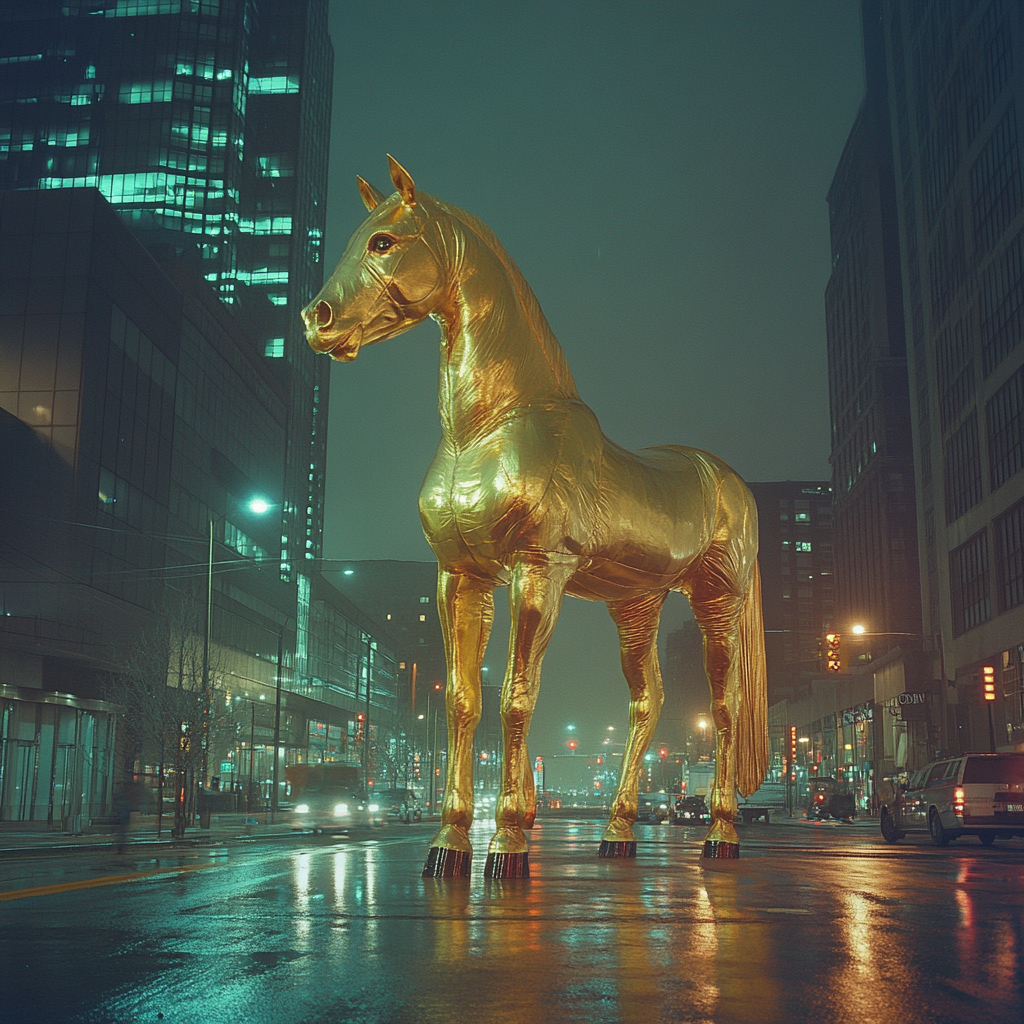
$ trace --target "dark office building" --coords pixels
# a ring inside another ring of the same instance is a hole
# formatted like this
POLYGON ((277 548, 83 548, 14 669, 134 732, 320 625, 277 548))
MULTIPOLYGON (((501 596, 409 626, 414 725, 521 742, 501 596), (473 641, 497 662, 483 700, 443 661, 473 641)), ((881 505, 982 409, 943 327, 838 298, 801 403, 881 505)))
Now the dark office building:
POLYGON ((1011 0, 915 4, 886 0, 880 6, 885 55, 868 50, 869 77, 885 75, 892 133, 915 461, 920 562, 923 570, 923 633, 942 636, 945 671, 956 687, 941 687, 950 705, 942 723, 951 749, 1021 748, 1024 743, 1024 687, 1021 682, 1024 634, 1024 258, 1024 8, 1011 0), (986 666, 996 671, 998 699, 987 707, 981 698, 980 677, 986 666))
MULTIPOLYGON (((869 660, 896 646, 918 651, 922 647, 913 455, 896 205, 879 3, 863 4, 867 76, 866 95, 846 144, 828 196, 833 270, 825 295, 831 413, 836 607, 835 628, 842 634, 846 663, 869 660), (859 639, 849 632, 854 623, 865 629, 859 639)), ((930 688, 930 670, 920 684, 930 688)))
POLYGON ((269 546, 287 579, 299 572, 299 613, 308 607, 310 563, 321 555, 329 362, 315 356, 304 341, 298 311, 321 286, 333 60, 325 0, 28 0, 0 5, 0 189, 97 188, 152 251, 195 255, 206 280, 249 328, 250 343, 286 383, 287 439, 281 534, 269 546))
POLYGON ((703 637, 695 621, 689 620, 680 628, 666 633, 661 661, 665 698, 652 748, 667 745, 672 753, 685 753, 689 759, 694 760, 707 753, 713 745, 714 730, 710 723, 710 690, 704 667, 703 637), (703 729, 698 725, 701 721, 705 723, 703 729))
POLYGON ((759 553, 770 703, 797 693, 803 676, 821 668, 821 645, 824 628, 835 616, 832 535, 832 494, 830 484, 818 481, 788 481, 749 484, 758 506, 759 532, 759 553))
POLYGON ((297 583, 280 579, 278 551, 285 484, 289 384, 254 348, 230 307, 218 301, 193 260, 183 254, 158 265, 95 188, 0 192, 0 673, 0 817, 72 824, 109 808, 114 774, 130 763, 138 773, 152 770, 160 756, 154 736, 137 733, 134 746, 124 746, 135 723, 130 707, 144 664, 145 693, 206 689, 212 699, 205 774, 267 783, 273 746, 278 679, 283 689, 280 740, 289 760, 328 757, 361 759, 353 749, 368 692, 379 751, 388 752, 384 727, 394 720, 396 667, 389 649, 345 598, 319 579, 311 590, 308 615, 295 616, 297 583), (119 742, 125 761, 115 765, 112 696, 129 710, 119 742), (202 655, 209 621, 208 674, 202 655))

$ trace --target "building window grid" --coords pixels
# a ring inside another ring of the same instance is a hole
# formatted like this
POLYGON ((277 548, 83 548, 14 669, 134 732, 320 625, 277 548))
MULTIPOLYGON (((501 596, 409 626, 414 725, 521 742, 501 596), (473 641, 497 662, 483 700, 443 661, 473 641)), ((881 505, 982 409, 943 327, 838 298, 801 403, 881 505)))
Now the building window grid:
POLYGON ((991 251, 1021 208, 1024 191, 1022 183, 1014 106, 1012 102, 984 147, 971 171, 971 190, 974 213, 974 238, 976 259, 982 259, 991 251))
POLYGON ((983 18, 975 39, 983 57, 975 66, 979 69, 972 77, 968 106, 968 136, 972 140, 985 121, 1013 71, 1011 35, 1003 0, 993 0, 983 18))
POLYGON ((1004 612, 1024 603, 1024 502, 1020 502, 996 520, 994 526, 998 572, 999 602, 999 611, 1004 612))
MULTIPOLYGON (((973 401, 975 384, 974 373, 974 355, 973 344, 968 329, 966 316, 960 318, 942 333, 936 345, 936 357, 941 424, 944 432, 948 432, 954 425, 962 411, 973 401)), ((925 411, 919 415, 922 423, 927 419, 925 411)), ((919 381, 925 378, 918 366, 919 381)), ((923 391, 924 401, 927 402, 927 391, 923 391)))
POLYGON ((984 376, 988 377, 1018 344, 1024 331, 1024 230, 1016 235, 1002 255, 994 260, 983 276, 979 296, 979 331, 981 339, 984 376))
POLYGON ((989 620, 991 616, 991 603, 989 583, 989 566, 987 530, 982 530, 964 544, 950 553, 950 582, 953 611, 953 633, 959 636, 989 620))
POLYGON ((974 409, 958 431, 946 441, 945 462, 945 487, 947 524, 957 520, 982 499, 982 486, 977 424, 977 413, 974 409))
POLYGON ((990 474, 990 486, 993 491, 1002 486, 1024 466, 1024 367, 1020 367, 996 393, 986 406, 986 411, 990 474))

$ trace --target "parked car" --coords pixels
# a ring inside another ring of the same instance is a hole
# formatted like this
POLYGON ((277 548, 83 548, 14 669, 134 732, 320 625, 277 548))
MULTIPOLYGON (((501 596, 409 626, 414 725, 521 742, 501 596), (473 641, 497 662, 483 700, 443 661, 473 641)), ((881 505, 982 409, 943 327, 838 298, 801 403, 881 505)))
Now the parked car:
POLYGON ((676 825, 686 825, 710 823, 710 813, 705 800, 703 796, 679 797, 675 802, 672 815, 672 823, 676 825))
POLYGON ((417 794, 414 790, 406 788, 385 790, 375 794, 375 798, 387 819, 408 823, 413 822, 419 822, 422 818, 422 804, 417 794))
POLYGON ((668 798, 663 795, 659 796, 640 795, 638 802, 638 808, 637 823, 659 824, 667 820, 669 816, 669 809, 668 798))
POLYGON ((908 833, 927 833, 938 847, 964 835, 976 835, 982 844, 990 845, 997 839, 1024 835, 1024 754, 1014 753, 991 754, 971 753, 932 763, 903 780, 896 780, 891 793, 881 804, 880 819, 882 837, 889 843, 896 843, 908 833))

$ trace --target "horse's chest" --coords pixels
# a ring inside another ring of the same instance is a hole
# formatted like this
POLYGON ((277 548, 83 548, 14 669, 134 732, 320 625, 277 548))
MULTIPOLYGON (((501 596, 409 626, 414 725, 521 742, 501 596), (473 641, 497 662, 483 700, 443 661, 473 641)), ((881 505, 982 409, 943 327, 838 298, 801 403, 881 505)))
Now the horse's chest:
POLYGON ((539 510, 544 494, 543 473, 526 468, 516 451, 453 452, 439 451, 426 475, 419 499, 420 516, 428 540, 439 556, 456 548, 501 558, 503 548, 517 543, 539 525, 539 510))

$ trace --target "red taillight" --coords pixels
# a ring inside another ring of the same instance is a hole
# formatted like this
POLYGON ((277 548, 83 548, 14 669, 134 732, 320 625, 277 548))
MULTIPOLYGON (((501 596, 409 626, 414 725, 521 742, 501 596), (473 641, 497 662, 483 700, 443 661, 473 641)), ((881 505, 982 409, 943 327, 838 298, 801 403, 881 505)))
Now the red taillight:
POLYGON ((822 794, 817 794, 815 798, 817 802, 823 802, 824 800, 824 795, 822 794))
POLYGON ((965 793, 963 787, 956 787, 953 794, 954 812, 959 815, 963 815, 965 800, 965 793))

